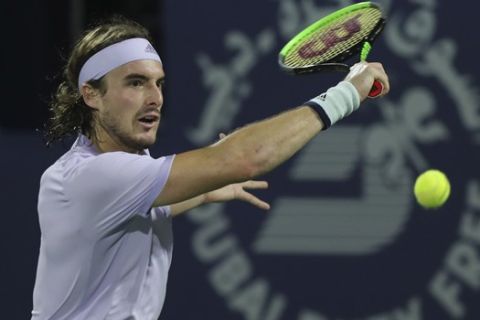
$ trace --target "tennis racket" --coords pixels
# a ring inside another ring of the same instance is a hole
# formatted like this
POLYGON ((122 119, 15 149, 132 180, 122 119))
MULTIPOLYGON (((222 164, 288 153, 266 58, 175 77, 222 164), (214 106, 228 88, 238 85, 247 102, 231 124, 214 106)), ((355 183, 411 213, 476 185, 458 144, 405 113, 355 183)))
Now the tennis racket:
MULTIPOLYGON (((296 75, 327 71, 349 72, 351 67, 344 62, 358 54, 361 61, 365 61, 371 49, 372 44, 384 27, 386 20, 379 6, 371 2, 361 2, 343 8, 334 12, 310 25, 291 39, 282 49, 279 54, 279 64, 284 71, 296 75)), ((383 86, 379 81, 375 81, 368 97, 375 97, 382 93, 383 86)))

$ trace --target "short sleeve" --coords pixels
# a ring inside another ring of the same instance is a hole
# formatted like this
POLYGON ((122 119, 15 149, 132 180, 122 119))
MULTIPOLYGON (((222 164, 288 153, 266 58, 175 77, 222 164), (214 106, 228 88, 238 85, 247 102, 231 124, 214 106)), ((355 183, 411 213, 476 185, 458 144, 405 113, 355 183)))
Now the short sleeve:
POLYGON ((67 197, 72 200, 72 205, 81 206, 87 211, 87 215, 91 217, 90 213, 97 217, 97 222, 105 226, 116 225, 136 215, 148 215, 153 202, 160 193, 165 185, 169 175, 174 155, 155 159, 147 155, 138 155, 121 152, 111 152, 99 155, 83 162, 66 181, 65 189, 67 197))

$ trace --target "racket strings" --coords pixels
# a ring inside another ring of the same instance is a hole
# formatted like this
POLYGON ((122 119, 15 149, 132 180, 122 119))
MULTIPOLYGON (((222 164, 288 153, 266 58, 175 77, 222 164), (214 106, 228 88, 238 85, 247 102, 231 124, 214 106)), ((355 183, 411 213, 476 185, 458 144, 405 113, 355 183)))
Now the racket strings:
POLYGON ((329 62, 334 62, 336 57, 355 47, 360 43, 364 42, 376 27, 382 18, 381 11, 377 8, 371 7, 358 10, 339 16, 313 28, 303 35, 284 55, 283 63, 290 68, 299 68, 329 62))

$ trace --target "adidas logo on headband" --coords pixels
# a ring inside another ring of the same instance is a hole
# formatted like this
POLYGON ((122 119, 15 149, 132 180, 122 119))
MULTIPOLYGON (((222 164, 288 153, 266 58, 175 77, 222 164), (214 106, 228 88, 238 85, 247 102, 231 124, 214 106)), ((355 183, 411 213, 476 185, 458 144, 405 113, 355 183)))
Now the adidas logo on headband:
POLYGON ((150 53, 157 54, 157 53, 153 46, 149 43, 149 45, 148 43, 145 49, 145 52, 150 53))

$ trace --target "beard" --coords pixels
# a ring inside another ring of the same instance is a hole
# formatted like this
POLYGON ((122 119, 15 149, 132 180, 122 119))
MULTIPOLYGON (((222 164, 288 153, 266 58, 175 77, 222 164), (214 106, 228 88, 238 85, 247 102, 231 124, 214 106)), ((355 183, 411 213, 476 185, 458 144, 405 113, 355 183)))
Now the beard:
POLYGON ((101 115, 97 118, 97 123, 103 132, 118 145, 126 147, 128 150, 132 150, 140 152, 150 147, 155 143, 156 139, 156 131, 155 136, 152 141, 152 139, 147 139, 139 137, 135 137, 134 132, 129 132, 120 126, 121 121, 110 113, 111 112, 106 111, 101 115))

